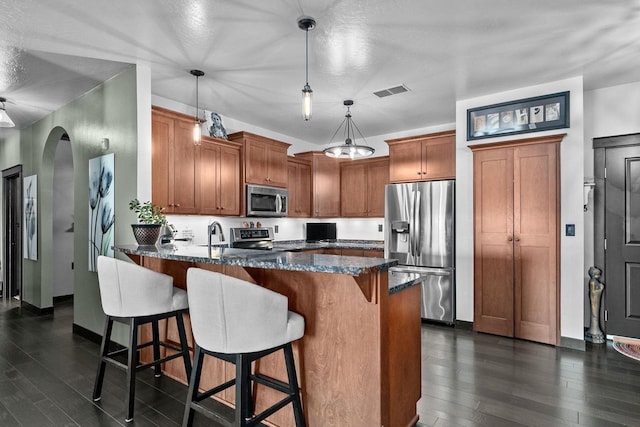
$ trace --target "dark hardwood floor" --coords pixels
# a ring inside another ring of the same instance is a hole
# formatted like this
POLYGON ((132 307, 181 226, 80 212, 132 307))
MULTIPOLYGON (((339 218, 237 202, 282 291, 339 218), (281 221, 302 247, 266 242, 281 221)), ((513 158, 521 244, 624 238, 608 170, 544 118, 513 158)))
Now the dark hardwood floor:
MULTIPOLYGON (((564 349, 440 326, 424 325, 422 331, 422 398, 418 405, 421 426, 566 426, 575 425, 598 426, 640 426, 640 363, 618 354, 609 346, 589 346, 587 352, 564 349)), ((36 316, 10 302, 0 304, 0 426, 125 426, 124 373, 108 366, 102 401, 95 403, 91 398, 99 345, 72 333, 73 306, 69 300, 56 305, 54 315, 36 316)), ((175 426, 181 423, 187 387, 167 378, 156 379, 148 369, 138 375, 135 419, 131 426, 175 426)), ((211 421, 197 417, 195 426, 216 426, 211 421)))

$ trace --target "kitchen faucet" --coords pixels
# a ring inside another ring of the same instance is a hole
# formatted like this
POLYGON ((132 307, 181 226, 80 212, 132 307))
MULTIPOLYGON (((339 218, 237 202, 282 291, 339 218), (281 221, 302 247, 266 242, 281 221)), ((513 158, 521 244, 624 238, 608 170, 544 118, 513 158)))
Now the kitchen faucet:
POLYGON ((224 240, 224 235, 223 230, 221 224, 217 221, 211 221, 208 225, 208 245, 209 253, 211 253, 212 243, 212 235, 213 235, 217 234, 216 229, 216 227, 219 232, 219 242, 223 242, 224 240))

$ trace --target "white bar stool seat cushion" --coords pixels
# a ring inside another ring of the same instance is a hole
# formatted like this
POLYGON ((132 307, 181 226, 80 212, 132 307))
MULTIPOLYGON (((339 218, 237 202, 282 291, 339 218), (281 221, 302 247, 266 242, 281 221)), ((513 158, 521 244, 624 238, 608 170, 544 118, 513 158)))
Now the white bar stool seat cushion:
POLYGON ((173 287, 173 277, 153 271, 135 264, 108 257, 100 256, 98 260, 98 276, 103 310, 106 315, 117 317, 139 317, 167 313, 188 308, 188 299, 186 291, 173 287))
POLYGON ((190 309, 192 329, 195 341, 204 349, 213 352, 231 354, 256 352, 280 346, 301 338, 304 334, 305 321, 302 316, 288 310, 288 297, 249 282, 222 274, 196 268, 190 268, 187 273, 188 301, 190 309))

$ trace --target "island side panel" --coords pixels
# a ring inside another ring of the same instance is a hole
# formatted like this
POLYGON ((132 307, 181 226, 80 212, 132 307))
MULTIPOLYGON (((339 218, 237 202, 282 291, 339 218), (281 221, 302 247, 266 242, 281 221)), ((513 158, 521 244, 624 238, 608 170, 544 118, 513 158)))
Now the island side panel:
POLYGON ((414 426, 418 419, 416 404, 421 396, 421 324, 420 307, 421 295, 420 286, 416 285, 393 294, 389 296, 388 327, 388 363, 390 402, 389 414, 390 422, 384 426, 397 427, 405 427, 414 426))
MULTIPOLYGON (((289 300, 289 309, 302 315, 305 319, 305 336, 294 345, 297 349, 296 355, 305 414, 309 427, 379 426, 383 424, 381 414, 386 402, 382 402, 381 385, 384 381, 381 366, 381 328, 380 306, 367 301, 354 277, 347 275, 246 268, 250 275, 264 287, 287 296, 289 300)), ((256 369, 260 372, 286 380, 283 364, 275 357, 282 358, 281 353, 260 362, 256 369)), ((290 409, 275 414, 268 420, 279 426, 295 426, 290 409)), ((261 410, 282 395, 265 389, 257 398, 256 409, 261 410)), ((386 290, 386 274, 373 273, 373 281, 380 282, 380 276, 384 276, 384 289, 386 290)))

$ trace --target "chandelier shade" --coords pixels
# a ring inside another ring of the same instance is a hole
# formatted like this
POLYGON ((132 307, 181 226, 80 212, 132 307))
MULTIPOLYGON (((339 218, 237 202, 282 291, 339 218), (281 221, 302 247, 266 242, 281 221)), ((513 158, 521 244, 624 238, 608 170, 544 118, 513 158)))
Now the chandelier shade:
POLYGON ((346 100, 342 103, 347 107, 345 118, 331 138, 331 140, 342 130, 345 140, 344 144, 336 145, 327 148, 323 150, 324 154, 330 157, 347 159, 356 159, 369 157, 375 153, 375 149, 367 145, 364 137, 354 122, 350 112, 350 108, 353 104, 353 100, 346 100), (354 142, 355 138, 354 130, 358 133, 365 144, 358 144, 354 142))

